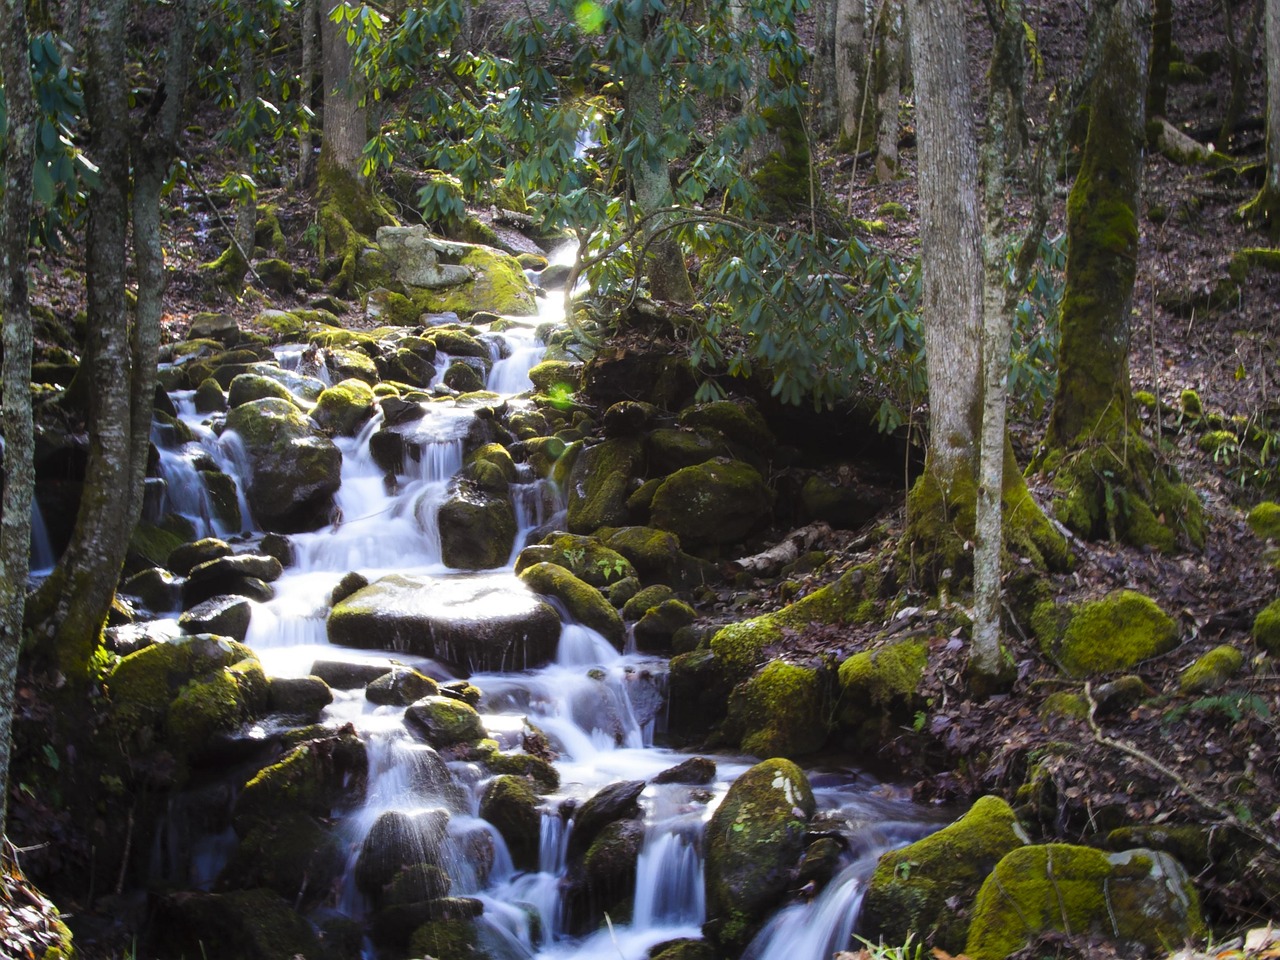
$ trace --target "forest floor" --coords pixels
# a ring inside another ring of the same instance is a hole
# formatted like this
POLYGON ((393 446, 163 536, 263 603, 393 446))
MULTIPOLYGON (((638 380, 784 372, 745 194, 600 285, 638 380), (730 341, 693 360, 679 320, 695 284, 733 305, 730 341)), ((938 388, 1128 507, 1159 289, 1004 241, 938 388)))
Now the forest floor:
MULTIPOLYGON (((1183 643, 1137 668, 1148 693, 1137 705, 1091 718, 1043 716, 1045 698, 1066 688, 1058 672, 1017 624, 1008 640, 1019 669, 1013 692, 981 701, 968 698, 963 678, 965 646, 953 633, 954 609, 922 593, 889 624, 816 631, 793 638, 794 650, 820 656, 935 626, 925 692, 929 707, 878 759, 878 769, 895 771, 922 801, 959 801, 992 791, 1012 796, 1038 763, 1043 787, 1034 805, 1042 821, 1027 825, 1043 837, 1069 841, 1104 836, 1111 823, 1202 824, 1249 837, 1250 857, 1219 855, 1237 844, 1210 845, 1203 860, 1191 863, 1211 921, 1221 930, 1254 926, 1280 916, 1280 678, 1249 638, 1254 615, 1280 593, 1272 550, 1243 521, 1249 505, 1280 490, 1277 461, 1229 448, 1201 450, 1206 418, 1185 411, 1181 393, 1196 390, 1205 411, 1276 430, 1280 416, 1277 350, 1280 339, 1280 273, 1250 272, 1231 302, 1212 302, 1236 251, 1269 243, 1238 220, 1236 209, 1256 191, 1257 179, 1176 164, 1154 153, 1147 160, 1130 368, 1134 389, 1152 391, 1167 409, 1146 414, 1146 430, 1202 499, 1209 529, 1204 550, 1168 555, 1073 539, 1076 568, 1052 579, 1054 592, 1064 604, 1126 587, 1146 593, 1177 619, 1183 643), (1196 658, 1221 643, 1236 646, 1253 664, 1218 697, 1178 695, 1178 673, 1196 658)), ((1230 93, 1225 66, 1209 70, 1221 46, 1219 5, 1206 0, 1177 3, 1174 36, 1187 61, 1204 63, 1205 78, 1171 86, 1169 120, 1207 143, 1230 93)), ((215 258, 226 240, 200 188, 190 189, 168 225, 168 250, 175 273, 164 323, 179 338, 192 314, 212 307, 197 265, 215 258)), ((886 200, 917 209, 908 110, 905 115, 901 179, 872 185, 865 159, 853 170, 848 157, 828 152, 818 165, 834 203, 855 217, 872 220, 886 200)), ((801 594, 832 580, 850 566, 872 560, 902 529, 900 506, 861 531, 837 532, 827 544, 833 559, 801 585, 801 594)), ((702 613, 710 622, 743 617, 778 608, 795 595, 764 579, 750 586, 726 585, 702 613)), ((294 265, 317 269, 314 251, 304 241, 315 214, 308 195, 267 187, 261 199, 277 204, 294 265)), ((73 250, 46 262, 35 291, 36 301, 70 317, 84 302, 73 250)), ((1261 70, 1254 70, 1241 126, 1220 148, 1240 161, 1261 159, 1261 70)), ((876 241, 906 255, 917 249, 914 219, 891 220, 876 241)), ((292 306, 287 297, 252 295, 215 304, 246 322, 264 306, 292 306)), ((1012 425, 1023 462, 1043 429, 1043 418, 1023 410, 1012 425)), ((1047 76, 1068 74, 1078 43, 1044 44, 1047 76)), ((1064 4, 1048 3, 1031 13, 1038 36, 1054 36, 1064 4)), ((218 160, 191 164, 199 183, 213 185, 222 178, 218 160)), ((1098 945, 1061 943, 1058 956, 1105 956, 1098 945)), ((1061 193, 1051 230, 1063 230, 1066 192, 1061 193)), ((213 145, 191 144, 186 152, 215 158, 213 145)), ((342 318, 354 327, 370 323, 354 311, 342 318)), ((1042 481, 1030 477, 1033 493, 1046 495, 1042 481)))

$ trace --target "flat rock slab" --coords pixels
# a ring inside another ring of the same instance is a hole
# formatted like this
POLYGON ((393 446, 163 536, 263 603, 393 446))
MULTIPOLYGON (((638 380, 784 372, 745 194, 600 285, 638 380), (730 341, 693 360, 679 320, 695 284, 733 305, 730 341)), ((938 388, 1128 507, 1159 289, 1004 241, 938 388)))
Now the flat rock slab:
POLYGON ((442 661, 455 670, 467 672, 516 671, 540 666, 554 659, 562 625, 556 611, 511 576, 460 576, 438 577, 394 574, 384 577, 348 597, 332 609, 326 626, 330 643, 360 648, 410 653, 442 661))

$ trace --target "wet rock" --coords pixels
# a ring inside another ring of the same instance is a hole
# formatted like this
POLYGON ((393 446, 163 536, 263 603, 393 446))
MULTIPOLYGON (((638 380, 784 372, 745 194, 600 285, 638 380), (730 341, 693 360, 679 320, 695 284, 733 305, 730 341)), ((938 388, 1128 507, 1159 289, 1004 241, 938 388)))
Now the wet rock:
POLYGON ((258 374, 246 372, 235 377, 229 385, 227 397, 227 406, 234 408, 255 400, 273 397, 293 402, 294 398, 285 386, 274 380, 258 374))
POLYGON ((530 669, 553 659, 560 635, 560 619, 553 609, 512 578, 455 576, 441 579, 395 574, 384 577, 333 607, 327 622, 329 641, 338 645, 401 651, 440 660, 459 670, 497 671, 530 669))
POLYGON ((521 777, 505 775, 495 778, 486 789, 480 804, 480 815, 497 829, 506 842, 516 868, 523 870, 536 870, 538 862, 542 815, 539 810, 539 802, 530 784, 521 777))
POLYGON ((555 598, 561 602, 573 620, 597 631, 616 647, 621 648, 626 631, 620 615, 598 590, 578 578, 564 568, 554 563, 537 563, 523 570, 519 579, 535 593, 555 598))
MULTIPOLYGON (((351 378, 362 381, 371 387, 378 383, 379 377, 376 364, 371 355, 356 349, 350 349, 339 347, 329 347, 324 354, 326 368, 329 372, 331 382, 340 383, 351 378)), ((376 345, 371 341, 365 341, 376 353, 376 345)))
POLYGON ((271 712, 310 721, 318 719, 323 709, 333 701, 331 688, 318 676, 270 678, 268 688, 268 705, 271 712))
POLYGON ((805 849, 806 824, 816 808, 805 773, 788 760, 769 759, 753 767, 735 781, 706 828, 706 887, 708 920, 703 932, 724 951, 735 953, 747 944, 776 904, 785 896, 805 849))
POLYGON ((604 526, 616 527, 628 524, 630 517, 626 501, 642 471, 643 447, 637 439, 629 438, 610 440, 582 450, 573 462, 567 481, 567 522, 570 533, 589 534, 604 526))
POLYGON ((182 600, 183 580, 160 568, 150 568, 142 570, 125 580, 120 587, 120 592, 125 595, 137 598, 145 607, 155 613, 165 613, 180 609, 182 600))
POLYGON ((183 586, 183 603, 189 608, 218 595, 237 595, 261 602, 272 599, 275 594, 268 581, 277 580, 282 572, 281 564, 273 557, 254 555, 225 556, 202 563, 191 570, 183 586))
POLYGON ((378 402, 383 412, 384 424, 384 431, 390 427, 424 418, 426 411, 420 403, 396 397, 382 397, 378 402))
POLYGON ((274 362, 251 363, 248 372, 253 375, 265 377, 274 381, 284 387, 293 396, 309 403, 315 402, 326 388, 325 382, 317 377, 294 370, 286 370, 274 362))
POLYGON ((311 414, 313 420, 323 429, 340 436, 353 437, 374 413, 374 396, 370 387, 364 380, 351 378, 343 381, 325 390, 319 397, 311 414))
POLYGON ((329 602, 331 606, 335 605, 359 590, 369 585, 368 580, 363 575, 353 571, 344 575, 330 593, 329 602))
POLYGON ((204 340, 213 340, 225 346, 233 346, 240 340, 240 333, 236 319, 226 314, 210 312, 196 313, 191 319, 186 336, 187 341, 204 340))
POLYGON ((636 891, 636 867, 645 832, 643 823, 632 820, 621 820, 606 824, 582 856, 581 862, 572 868, 564 885, 566 924, 568 932, 582 934, 598 928, 606 914, 615 922, 626 922, 630 919, 636 891))
POLYGON ((491 569, 506 565, 515 544, 516 522, 514 508, 508 495, 494 496, 467 480, 458 480, 453 484, 450 496, 440 507, 436 518, 440 536, 442 559, 448 567, 465 570, 491 569))
POLYGON ((618 580, 635 576, 635 570, 630 562, 618 552, 604 545, 596 537, 556 533, 543 538, 542 542, 525 548, 516 559, 515 571, 518 575, 535 563, 547 562, 559 565, 590 586, 601 589, 618 580))
POLYGON ((444 748, 484 738, 485 731, 479 715, 473 707, 453 698, 440 696, 427 696, 411 704, 405 711, 404 721, 409 730, 435 748, 444 748))
POLYGON ((215 379, 207 378, 197 386, 194 398, 195 409, 199 413, 209 413, 224 412, 228 407, 228 401, 221 387, 215 379))
POLYGON ((392 670, 392 664, 377 664, 373 663, 319 660, 312 663, 309 673, 321 679, 334 689, 348 690, 363 687, 392 670))
POLYGON ((366 698, 372 703, 379 705, 407 706, 421 699, 438 695, 438 686, 435 680, 411 668, 401 667, 394 667, 391 671, 370 682, 366 688, 366 698))
POLYGON ((346 847, 331 830, 312 817, 282 809, 275 818, 255 824, 237 846, 231 859, 221 872, 215 886, 219 890, 266 888, 296 904, 311 905, 325 898, 344 871, 346 863, 346 847))
POLYGON ((232 595, 219 595, 200 603, 183 613, 179 618, 179 626, 183 633, 191 634, 208 633, 229 637, 240 642, 245 641, 252 613, 250 602, 244 597, 232 595))
POLYGON ((341 454, 331 441, 317 434, 303 415, 289 402, 277 399, 265 399, 244 404, 228 413, 226 429, 242 439, 251 469, 246 494, 255 518, 264 529, 285 533, 316 529, 331 521, 334 509, 333 496, 340 484, 341 454))
POLYGON ((644 780, 618 782, 603 788, 583 803, 574 814, 574 827, 570 838, 568 852, 570 857, 581 856, 594 841, 597 835, 609 824, 619 820, 630 819, 640 816, 639 797, 646 785, 644 780))
POLYGON ((673 637, 680 629, 693 623, 696 618, 696 613, 690 605, 680 600, 672 598, 648 609, 634 626, 633 633, 637 645, 641 650, 667 652, 671 650, 673 637))
POLYGON ((743 752, 756 756, 798 756, 818 751, 827 739, 829 706, 824 697, 821 680, 815 668, 773 659, 748 680, 734 688, 729 701, 725 732, 731 741, 738 741, 743 752))
POLYGON ((230 556, 233 552, 232 547, 223 540, 215 538, 205 538, 178 547, 169 554, 166 566, 175 573, 184 577, 198 565, 221 557, 230 556))
POLYGON ((413 813, 388 811, 377 818, 362 843, 354 874, 357 885, 364 893, 377 901, 382 891, 402 870, 419 865, 441 866, 441 846, 445 838, 450 817, 447 811, 439 808, 413 813))
POLYGON ((716 773, 716 765, 714 761, 705 757, 692 757, 652 777, 652 782, 656 784, 678 784, 701 785, 709 784, 714 780, 716 773))
POLYGON ((445 371, 442 377, 442 382, 447 386, 460 393, 468 393, 483 390, 485 385, 485 376, 464 358, 454 360, 445 371))
POLYGON ((259 771, 237 795, 232 821, 238 834, 244 836, 257 823, 273 819, 284 809, 319 818, 331 818, 336 812, 352 808, 364 799, 368 775, 368 759, 365 747, 352 726, 348 725, 335 732, 300 743, 282 757, 280 761, 259 771))

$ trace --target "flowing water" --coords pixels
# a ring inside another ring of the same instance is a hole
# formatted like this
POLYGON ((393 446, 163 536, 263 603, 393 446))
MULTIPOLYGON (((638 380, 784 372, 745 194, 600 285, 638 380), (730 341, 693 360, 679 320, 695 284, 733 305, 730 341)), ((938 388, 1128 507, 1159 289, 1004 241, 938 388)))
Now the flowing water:
MULTIPOLYGON (((474 674, 469 680, 485 694, 479 708, 489 732, 505 749, 518 748, 527 723, 543 732, 559 755, 560 789, 545 800, 537 871, 517 871, 498 832, 477 815, 486 774, 475 763, 451 762, 446 775, 418 776, 431 752, 409 736, 402 723, 403 709, 371 706, 360 691, 338 692, 324 719, 333 725, 352 722, 367 745, 371 765, 366 803, 340 825, 354 861, 366 836, 383 813, 447 809, 451 895, 479 898, 487 948, 497 958, 641 960, 654 944, 680 937, 698 937, 705 918, 702 835, 709 817, 733 780, 754 762, 742 757, 718 757, 716 779, 707 786, 650 783, 641 795, 644 834, 637 866, 632 918, 584 937, 569 936, 564 895, 567 846, 574 824, 560 815, 561 805, 623 780, 647 780, 688 757, 654 744, 664 731, 665 660, 636 653, 619 653, 598 633, 580 624, 564 623, 555 662, 531 671, 474 674), (480 838, 493 862, 479 865, 469 852, 480 838)), ((391 491, 369 452, 369 439, 381 424, 379 413, 355 438, 337 440, 343 456, 339 525, 290 537, 297 560, 275 585, 275 599, 254 606, 248 641, 274 676, 305 676, 316 659, 383 660, 386 653, 336 648, 326 640, 327 597, 340 578, 354 570, 372 581, 388 573, 411 573, 444 587, 461 573, 444 567, 435 517, 452 477, 461 467, 472 413, 448 403, 431 403, 424 418, 406 430, 407 462, 391 491)), ((823 829, 842 837, 847 850, 838 874, 818 895, 796 901, 775 915, 747 953, 760 960, 822 960, 848 945, 865 881, 879 853, 924 835, 938 824, 894 790, 851 770, 812 774, 823 829)), ((201 480, 200 463, 211 460, 243 486, 249 468, 233 435, 216 436, 195 412, 190 395, 178 395, 176 404, 197 440, 163 453, 167 508, 185 514, 203 535, 233 535, 214 516, 201 480)), ((529 390, 528 371, 543 355, 530 327, 518 326, 492 339, 496 357, 487 386, 508 396, 529 390)), ((520 527, 511 562, 531 534, 562 517, 559 495, 548 482, 525 476, 512 488, 520 527)), ((207 886, 234 843, 225 835, 205 840, 188 879, 207 886)), ((335 900, 336 910, 360 921, 370 910, 349 869, 335 900)), ((522 591, 509 565, 483 575, 497 589, 522 591)), ((443 663, 397 655, 437 679, 451 676, 443 663)), ((281 349, 282 366, 294 362, 301 349, 281 349)), ((255 529, 242 497, 245 531, 255 529)))

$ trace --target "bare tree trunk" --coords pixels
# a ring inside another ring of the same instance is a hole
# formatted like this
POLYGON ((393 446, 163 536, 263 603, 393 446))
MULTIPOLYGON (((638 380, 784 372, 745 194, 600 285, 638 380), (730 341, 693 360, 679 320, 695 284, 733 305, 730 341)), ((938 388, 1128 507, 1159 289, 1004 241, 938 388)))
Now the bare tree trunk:
POLYGON ((1264 228, 1274 240, 1280 239, 1280 0, 1265 0, 1265 38, 1264 45, 1266 68, 1266 141, 1265 178, 1262 188, 1254 199, 1240 209, 1241 215, 1256 226, 1264 228))
MULTIPOLYGON (((663 229, 669 217, 660 215, 650 220, 643 235, 648 249, 647 261, 642 266, 649 282, 649 293, 654 299, 685 303, 693 302, 694 296, 682 250, 674 236, 663 229)), ((660 158, 639 156, 632 162, 630 174, 635 199, 642 215, 650 215, 674 204, 667 164, 660 158)), ((640 133, 651 125, 656 125, 660 113, 657 88, 653 78, 633 81, 628 91, 627 102, 635 133, 640 133)))
POLYGON ((89 660, 100 639, 127 547, 128 480, 131 451, 130 383, 133 374, 127 314, 124 299, 128 161, 127 101, 128 85, 124 62, 124 23, 127 0, 103 0, 93 6, 87 26, 88 56, 85 98, 91 132, 90 153, 99 167, 100 184, 90 196, 86 246, 89 333, 82 365, 88 369, 91 393, 88 418, 89 460, 73 537, 52 574, 31 600, 36 640, 76 690, 86 682, 89 660))
POLYGON ((889 182, 897 176, 898 164, 899 105, 903 64, 903 12, 901 0, 886 0, 882 10, 879 29, 880 41, 876 67, 876 110, 879 118, 878 122, 875 182, 889 182))
POLYGON ((1244 36, 1240 37, 1231 0, 1222 0, 1223 15, 1230 89, 1227 106, 1219 134, 1219 147, 1226 151, 1245 107, 1245 101, 1254 70, 1254 55, 1262 14, 1261 0, 1247 0, 1246 11, 1249 17, 1244 29, 1244 36))
POLYGON ((362 153, 368 138, 364 113, 359 104, 359 95, 354 72, 354 58, 343 27, 332 22, 332 11, 346 4, 323 1, 321 27, 324 104, 322 148, 319 161, 321 177, 338 174, 362 184, 362 153))
POLYGON ((1173 0, 1154 0, 1150 66, 1147 99, 1147 117, 1164 117, 1166 113, 1170 66, 1172 58, 1172 38, 1173 0))
MULTIPOLYGON (((246 270, 254 256, 255 240, 257 224, 257 205, 256 190, 248 190, 241 193, 238 199, 234 225, 234 242, 244 257, 246 270)), ((257 111, 258 86, 256 45, 252 37, 245 37, 241 43, 238 82, 238 96, 241 110, 257 111)), ((252 148, 242 148, 242 161, 248 169, 248 173, 252 173, 252 148)))
MULTIPOLYGON (((300 17, 301 37, 301 61, 299 103, 307 110, 313 109, 316 68, 316 43, 320 29, 317 17, 317 0, 304 0, 300 17)), ((300 188, 308 187, 314 175, 315 169, 312 129, 310 122, 304 119, 298 145, 299 155, 296 184, 300 188)))
POLYGON ((835 132, 838 118, 836 47, 836 19, 838 0, 815 0, 813 6, 815 25, 815 47, 813 56, 811 101, 813 106, 813 125, 817 134, 826 138, 835 132))
POLYGON ((0 383, 0 424, 4 436, 2 512, 0 516, 0 839, 5 837, 12 722, 15 705, 15 685, 22 634, 31 534, 31 508, 34 485, 33 451, 34 447, 30 378, 33 336, 28 286, 28 237, 32 212, 32 172, 34 159, 36 109, 31 79, 25 0, 3 0, 4 26, 0 28, 0 79, 4 87, 7 111, 7 136, 3 155, 5 188, 0 216, 0 308, 3 312, 3 371, 0 383))
POLYGON ((131 530, 141 516, 155 395, 163 297, 167 283, 160 213, 160 196, 177 149, 177 137, 184 111, 184 102, 188 84, 197 0, 174 0, 172 25, 166 52, 165 76, 157 94, 165 96, 152 126, 143 130, 135 143, 132 241, 137 273, 137 296, 130 344, 134 370, 131 392, 131 451, 129 465, 127 522, 131 530))
POLYGON ((836 3, 835 24, 835 70, 839 131, 842 137, 852 140, 858 136, 861 116, 865 101, 864 93, 865 67, 868 54, 865 47, 868 19, 866 0, 832 0, 836 3))
POLYGON ((922 266, 924 330, 930 399, 930 433, 926 468, 945 493, 960 477, 971 478, 981 407, 980 359, 982 263, 980 248, 977 162, 967 66, 964 6, 957 0, 908 0, 916 97, 922 248, 927 252, 922 266))

